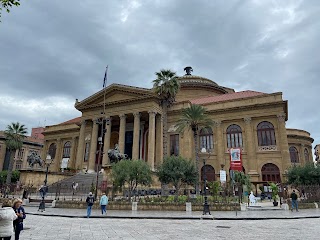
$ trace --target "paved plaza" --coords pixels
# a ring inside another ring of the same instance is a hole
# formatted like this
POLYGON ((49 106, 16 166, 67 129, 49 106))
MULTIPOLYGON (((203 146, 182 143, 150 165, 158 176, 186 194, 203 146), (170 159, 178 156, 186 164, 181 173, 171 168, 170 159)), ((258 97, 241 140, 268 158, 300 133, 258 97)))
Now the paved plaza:
POLYGON ((320 219, 290 219, 268 220, 183 220, 157 219, 124 219, 102 218, 79 218, 59 217, 28 215, 25 224, 26 229, 21 233, 21 239, 26 240, 48 240, 81 239, 85 240, 120 239, 159 239, 163 240, 168 239, 229 239, 257 239, 261 240, 268 239, 277 239, 281 240, 292 239, 300 239, 309 240, 319 239, 319 231, 320 219))

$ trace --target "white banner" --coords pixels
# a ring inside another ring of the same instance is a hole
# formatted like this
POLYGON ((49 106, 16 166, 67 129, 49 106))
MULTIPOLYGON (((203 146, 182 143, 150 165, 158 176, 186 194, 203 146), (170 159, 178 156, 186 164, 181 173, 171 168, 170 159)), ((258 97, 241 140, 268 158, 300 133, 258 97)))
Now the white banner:
POLYGON ((220 181, 221 183, 226 182, 226 171, 224 170, 220 170, 220 181))
POLYGON ((61 169, 65 169, 69 166, 68 165, 69 158, 63 158, 61 162, 61 169))

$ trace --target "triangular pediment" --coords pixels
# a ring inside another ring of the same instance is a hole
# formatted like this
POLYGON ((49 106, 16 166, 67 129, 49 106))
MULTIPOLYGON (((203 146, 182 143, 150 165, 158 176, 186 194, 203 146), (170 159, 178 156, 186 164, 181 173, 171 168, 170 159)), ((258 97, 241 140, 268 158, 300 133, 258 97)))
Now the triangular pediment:
POLYGON ((106 105, 118 104, 122 102, 131 102, 143 99, 150 98, 156 98, 156 96, 151 89, 140 88, 136 87, 129 86, 116 84, 113 84, 92 95, 80 102, 76 102, 75 107, 79 110, 83 109, 92 108, 103 105, 105 99, 106 105))

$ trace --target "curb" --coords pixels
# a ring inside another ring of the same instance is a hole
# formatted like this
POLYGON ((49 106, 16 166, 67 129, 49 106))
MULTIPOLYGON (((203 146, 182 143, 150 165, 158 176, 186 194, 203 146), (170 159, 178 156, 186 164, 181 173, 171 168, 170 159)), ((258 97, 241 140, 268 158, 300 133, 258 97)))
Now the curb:
MULTIPOLYGON (((89 218, 100 219, 142 219, 161 220, 159 219, 166 220, 215 220, 219 221, 226 220, 230 221, 231 220, 245 220, 243 221, 254 220, 256 221, 261 220, 287 220, 308 219, 315 219, 320 218, 320 216, 304 216, 298 217, 300 216, 290 217, 271 217, 267 218, 241 217, 230 218, 226 217, 213 217, 215 216, 210 217, 210 216, 205 217, 201 216, 187 217, 164 217, 158 216, 160 217, 154 216, 92 216, 89 218)), ((41 216, 53 217, 74 218, 88 218, 85 216, 66 215, 50 214, 50 215, 38 213, 30 213, 26 212, 26 214, 30 215, 41 216)))

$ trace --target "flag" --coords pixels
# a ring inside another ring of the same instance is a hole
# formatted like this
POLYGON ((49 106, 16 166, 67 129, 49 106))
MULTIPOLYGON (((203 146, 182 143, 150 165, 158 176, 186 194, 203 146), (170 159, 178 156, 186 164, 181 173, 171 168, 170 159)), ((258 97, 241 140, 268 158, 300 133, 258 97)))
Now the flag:
POLYGON ((106 87, 107 75, 108 67, 107 65, 104 77, 103 86, 104 89, 106 87))

